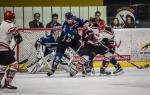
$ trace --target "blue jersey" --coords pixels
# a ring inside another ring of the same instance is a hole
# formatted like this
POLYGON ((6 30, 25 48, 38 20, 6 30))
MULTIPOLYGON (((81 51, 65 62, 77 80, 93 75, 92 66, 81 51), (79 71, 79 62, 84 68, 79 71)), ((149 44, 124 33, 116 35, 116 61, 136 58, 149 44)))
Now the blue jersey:
POLYGON ((71 24, 70 26, 66 21, 64 22, 62 27, 62 31, 65 35, 69 36, 72 35, 70 36, 75 35, 78 33, 77 30, 78 27, 82 27, 84 25, 84 21, 79 18, 74 17, 73 22, 72 26, 71 24))

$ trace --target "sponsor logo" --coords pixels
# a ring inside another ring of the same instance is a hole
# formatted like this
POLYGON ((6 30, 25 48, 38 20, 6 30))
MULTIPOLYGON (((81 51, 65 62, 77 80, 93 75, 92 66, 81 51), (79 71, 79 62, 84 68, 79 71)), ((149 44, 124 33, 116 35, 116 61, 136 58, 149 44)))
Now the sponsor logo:
POLYGON ((116 19, 117 18, 118 18, 120 23, 125 24, 126 18, 128 16, 134 17, 133 18, 135 22, 135 17, 133 13, 134 13, 134 10, 130 7, 121 7, 117 9, 116 19))

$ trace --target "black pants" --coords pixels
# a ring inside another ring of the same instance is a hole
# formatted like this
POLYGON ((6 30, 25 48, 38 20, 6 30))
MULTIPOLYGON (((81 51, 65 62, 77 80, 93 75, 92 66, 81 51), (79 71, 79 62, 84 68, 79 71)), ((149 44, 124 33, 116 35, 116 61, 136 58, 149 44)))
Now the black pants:
POLYGON ((11 64, 15 62, 16 60, 14 57, 13 53, 10 51, 0 51, 0 65, 2 65, 6 66, 11 64))

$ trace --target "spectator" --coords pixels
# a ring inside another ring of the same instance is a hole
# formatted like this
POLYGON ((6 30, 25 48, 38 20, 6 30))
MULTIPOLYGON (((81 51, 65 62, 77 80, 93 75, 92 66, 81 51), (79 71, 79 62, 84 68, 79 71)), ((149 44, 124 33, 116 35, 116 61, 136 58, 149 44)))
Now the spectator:
POLYGON ((62 26, 61 25, 58 21, 58 13, 57 15, 56 13, 52 15, 52 19, 48 24, 47 22, 46 28, 53 28, 58 26, 62 26))
POLYGON ((127 15, 126 18, 125 24, 124 28, 135 28, 135 22, 133 17, 129 15, 127 15))
POLYGON ((100 11, 96 11, 95 14, 95 18, 92 19, 93 25, 94 27, 98 27, 98 23, 101 21, 104 21, 100 18, 101 16, 101 12, 100 11))
POLYGON ((40 13, 36 13, 35 12, 33 21, 30 21, 29 23, 29 27, 32 28, 44 28, 43 23, 39 21, 40 19, 40 13))
MULTIPOLYGON (((47 22, 46 28, 58 28, 62 25, 58 22, 58 14, 54 13, 51 18, 53 19, 48 23, 47 22)), ((55 30, 50 31, 53 33, 57 31, 55 30)), ((50 36, 49 32, 46 32, 47 37, 49 34, 50 36)))
POLYGON ((111 27, 115 29, 120 28, 121 28, 121 26, 118 18, 113 18, 112 22, 111 23, 111 27))

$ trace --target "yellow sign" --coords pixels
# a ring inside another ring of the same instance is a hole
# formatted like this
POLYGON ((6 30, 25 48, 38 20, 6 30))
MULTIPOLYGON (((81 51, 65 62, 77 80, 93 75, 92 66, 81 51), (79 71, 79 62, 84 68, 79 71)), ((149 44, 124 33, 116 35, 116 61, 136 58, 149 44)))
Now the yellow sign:
POLYGON ((0 7, 11 7, 9 6, 14 7, 29 6, 98 6, 103 5, 103 0, 0 0, 0 7))

